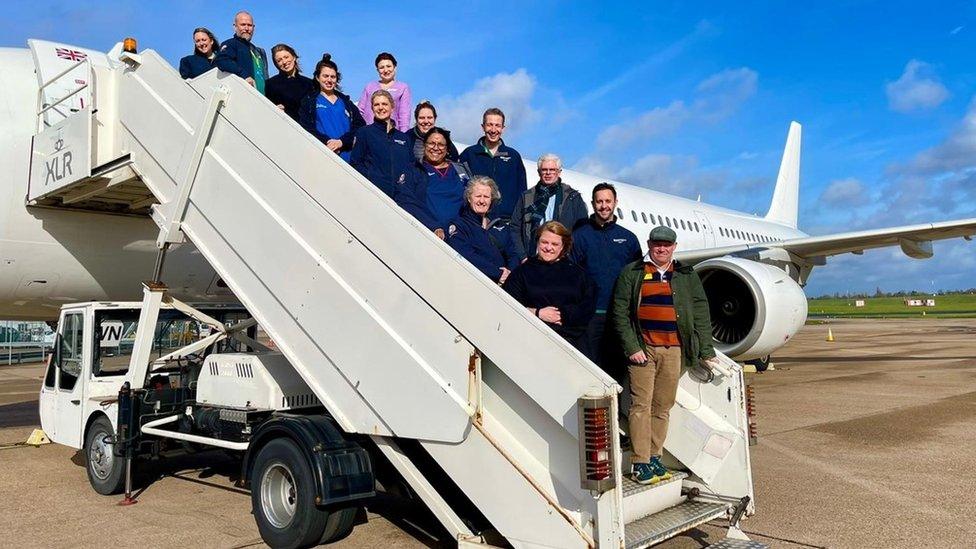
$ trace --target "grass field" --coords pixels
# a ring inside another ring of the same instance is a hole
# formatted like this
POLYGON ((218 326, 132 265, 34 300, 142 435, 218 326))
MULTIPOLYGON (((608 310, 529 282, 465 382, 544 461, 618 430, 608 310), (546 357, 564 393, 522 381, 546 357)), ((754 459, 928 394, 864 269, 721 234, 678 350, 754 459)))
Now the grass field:
MULTIPOLYGON (((863 307, 855 307, 856 298, 818 298, 808 300, 809 317, 850 317, 854 318, 873 317, 888 317, 901 318, 914 317, 933 316, 943 318, 953 318, 976 317, 976 294, 948 294, 935 296, 936 305, 932 307, 908 307, 903 297, 873 297, 863 298, 865 303, 863 307)), ((912 299, 931 299, 932 295, 913 296, 912 299)))

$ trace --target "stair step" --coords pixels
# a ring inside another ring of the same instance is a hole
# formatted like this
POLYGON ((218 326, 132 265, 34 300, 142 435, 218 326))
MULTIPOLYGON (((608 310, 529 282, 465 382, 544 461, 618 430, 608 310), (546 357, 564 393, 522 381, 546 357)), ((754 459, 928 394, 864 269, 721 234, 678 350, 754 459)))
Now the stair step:
POLYGON ((653 489, 663 487, 671 483, 677 482, 679 483, 684 479, 688 477, 687 473, 679 471, 672 471, 672 476, 670 479, 653 484, 641 484, 632 479, 629 474, 624 474, 621 485, 623 492, 623 497, 626 498, 634 494, 653 489))
POLYGON ((696 501, 686 501, 682 503, 629 523, 625 527, 625 537, 627 549, 636 549, 646 547, 675 536, 682 532, 721 516, 725 514, 729 506, 724 504, 696 501))
POLYGON ((728 538, 726 538, 716 543, 707 546, 707 549, 769 549, 770 545, 751 540, 743 540, 728 538))
POLYGON ((672 478, 653 484, 645 485, 638 483, 628 476, 624 476, 622 480, 623 508, 623 519, 625 523, 630 523, 676 505, 683 500, 681 495, 682 481, 689 474, 672 470, 672 478))

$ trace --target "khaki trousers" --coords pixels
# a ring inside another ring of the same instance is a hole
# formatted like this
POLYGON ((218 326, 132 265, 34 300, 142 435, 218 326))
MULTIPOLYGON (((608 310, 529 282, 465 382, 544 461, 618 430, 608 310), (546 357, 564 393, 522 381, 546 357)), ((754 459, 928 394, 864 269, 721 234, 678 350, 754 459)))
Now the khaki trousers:
POLYGON ((629 365, 630 396, 632 400, 629 412, 630 435, 633 447, 632 463, 648 463, 652 456, 660 456, 667 433, 670 411, 675 403, 677 387, 681 371, 681 346, 670 347, 648 347, 648 361, 642 365, 629 365))

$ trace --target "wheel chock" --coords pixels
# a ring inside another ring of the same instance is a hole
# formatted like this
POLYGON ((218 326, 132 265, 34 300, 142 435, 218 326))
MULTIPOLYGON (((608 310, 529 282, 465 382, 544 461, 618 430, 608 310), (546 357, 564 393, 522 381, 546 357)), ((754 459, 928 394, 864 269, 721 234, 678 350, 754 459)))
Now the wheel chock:
POLYGON ((26 445, 38 447, 45 444, 50 444, 51 442, 42 429, 34 429, 28 437, 24 444, 26 445))

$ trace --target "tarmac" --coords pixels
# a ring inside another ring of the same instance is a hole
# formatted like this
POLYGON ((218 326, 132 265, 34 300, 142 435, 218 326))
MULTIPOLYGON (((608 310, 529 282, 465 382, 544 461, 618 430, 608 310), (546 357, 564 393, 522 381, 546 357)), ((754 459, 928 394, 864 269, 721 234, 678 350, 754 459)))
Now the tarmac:
MULTIPOLYGON (((976 346, 976 319, 914 320, 835 320, 829 325, 837 341, 826 343, 827 325, 809 325, 773 357, 775 370, 748 376, 755 389, 760 441, 751 448, 757 513, 742 523, 751 538, 778 547, 976 547, 976 346)), ((161 474, 138 493, 139 505, 116 507, 119 497, 99 497, 88 485, 80 452, 54 444, 39 447, 0 448, 0 493, 3 499, 0 527, 4 546, 37 547, 141 546, 152 547, 263 547, 250 511, 250 495, 235 485, 236 467, 218 451, 204 460, 172 459, 159 469, 161 474)), ((422 507, 382 494, 368 504, 352 534, 333 547, 416 547, 450 545, 443 531, 422 507)), ((0 447, 23 440, 38 423, 36 399, 43 372, 39 365, 0 366, 0 447)), ((722 539, 725 530, 717 522, 688 532, 657 547, 672 549, 699 548, 722 539)))

